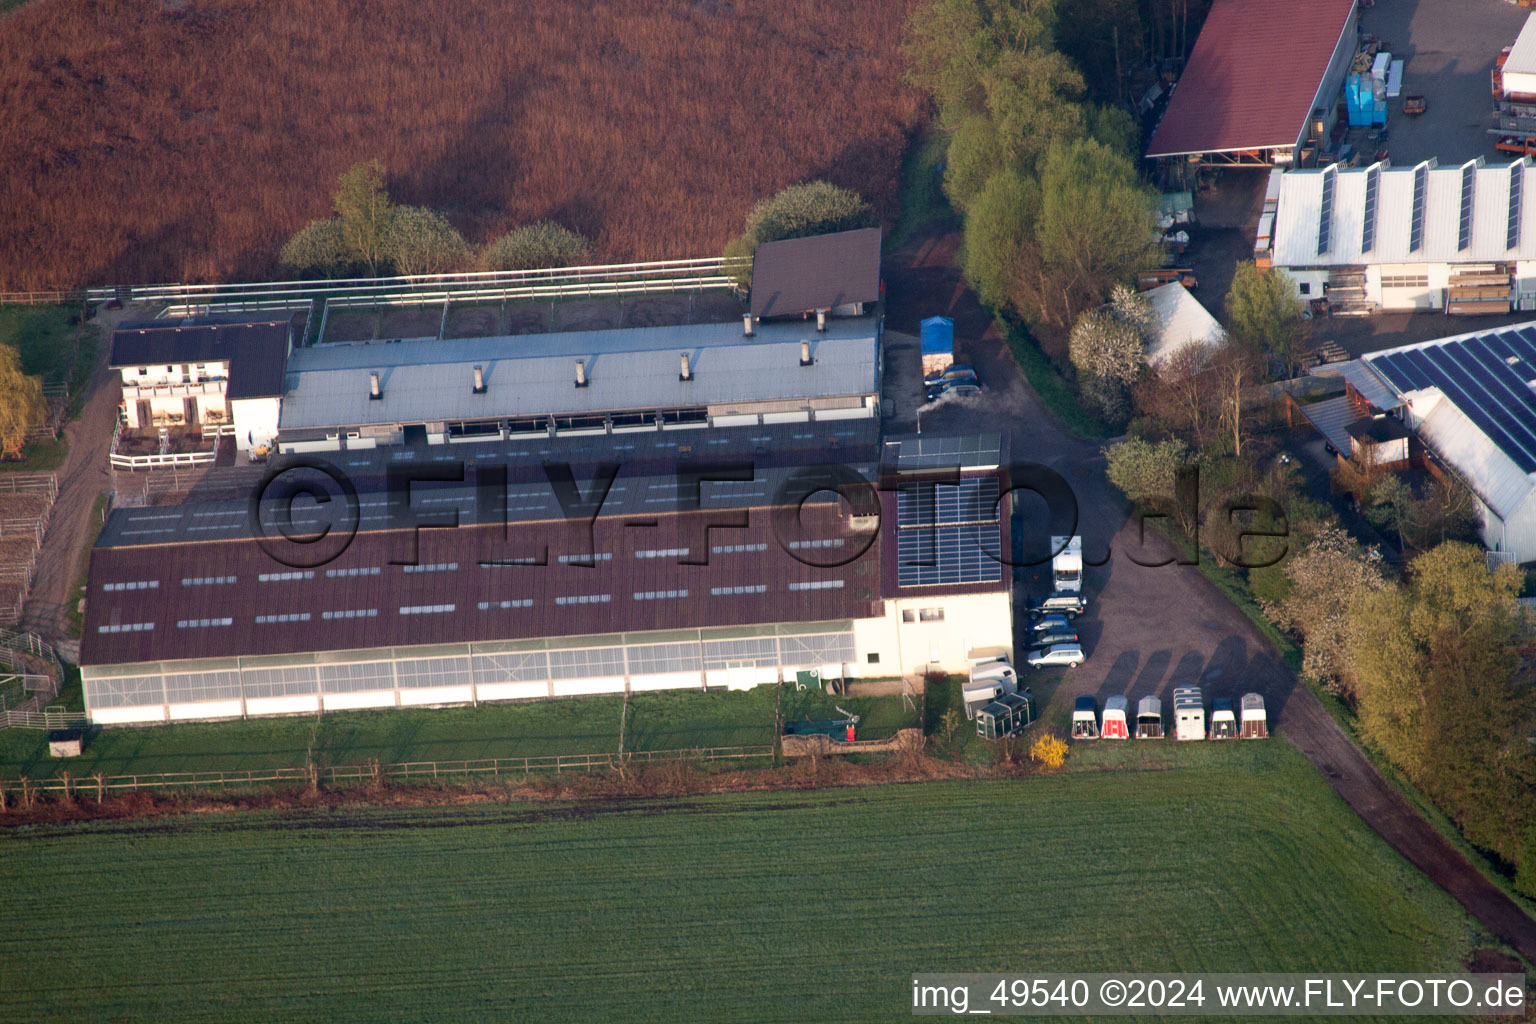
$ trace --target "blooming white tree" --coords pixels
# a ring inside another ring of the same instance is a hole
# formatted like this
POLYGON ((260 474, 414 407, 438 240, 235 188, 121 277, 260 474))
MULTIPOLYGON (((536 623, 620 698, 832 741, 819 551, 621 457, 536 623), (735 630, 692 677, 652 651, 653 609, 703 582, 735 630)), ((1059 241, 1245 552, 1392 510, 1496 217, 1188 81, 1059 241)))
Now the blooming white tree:
POLYGON ((1302 637, 1304 672, 1334 689, 1344 677, 1348 647, 1350 606, 1360 595, 1382 590, 1388 583, 1379 565, 1346 530, 1332 525, 1321 528, 1286 564, 1283 570, 1290 585, 1289 593, 1280 601, 1264 602, 1264 611, 1276 624, 1302 637))
POLYGON ((1069 337, 1069 356, 1082 378, 1082 391, 1100 413, 1112 419, 1119 418, 1127 407, 1128 389, 1143 375, 1146 344, 1156 320, 1146 301, 1123 285, 1115 285, 1109 304, 1082 313, 1074 325, 1069 337))

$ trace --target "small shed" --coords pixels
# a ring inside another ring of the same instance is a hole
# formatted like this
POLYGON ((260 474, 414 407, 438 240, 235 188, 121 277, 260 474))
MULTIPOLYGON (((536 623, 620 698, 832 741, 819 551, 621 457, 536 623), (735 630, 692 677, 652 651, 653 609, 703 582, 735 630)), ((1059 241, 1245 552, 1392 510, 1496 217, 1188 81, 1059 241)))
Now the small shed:
POLYGON ((1106 698, 1101 727, 1101 738, 1110 739, 1129 739, 1128 718, 1128 701, 1124 696, 1116 695, 1106 698))
POLYGON ((1226 698, 1218 698, 1213 701, 1211 718, 1210 735, 1211 740, 1219 740, 1236 738, 1238 734, 1237 722, 1231 700, 1226 698))
POLYGON ((1375 465, 1388 467, 1406 464, 1409 458, 1409 431, 1399 418, 1389 415, 1378 415, 1349 424, 1346 429, 1351 441, 1350 451, 1354 455, 1369 459, 1375 465))
POLYGON ((81 756, 83 749, 83 734, 81 730, 53 730, 49 735, 49 750, 52 757, 60 758, 81 756))
POLYGON ((953 319, 945 317, 935 316, 922 320, 920 329, 922 369, 925 376, 942 372, 950 367, 954 360, 953 331, 953 319))
POLYGON ((1180 741, 1205 739, 1205 715, 1202 691, 1197 687, 1179 687, 1174 690, 1173 701, 1175 724, 1175 738, 1180 741))
POLYGON ((1072 729, 1071 734, 1073 739, 1096 739, 1099 735, 1097 723, 1097 708, 1095 698, 1089 695, 1084 695, 1076 699, 1072 716, 1072 729))
POLYGON ((1240 731, 1241 738, 1268 738, 1267 715, 1263 696, 1257 693, 1251 692, 1242 696, 1240 703, 1240 712, 1241 716, 1240 731))
POLYGON ((1032 695, 1027 691, 1005 694, 982 708, 976 713, 977 733, 982 739, 993 740, 1005 738, 1016 734, 1033 721, 1034 715, 1032 695))
POLYGON ((1137 739, 1163 738, 1164 734, 1161 700, 1154 696, 1144 696, 1138 701, 1136 735, 1137 739))

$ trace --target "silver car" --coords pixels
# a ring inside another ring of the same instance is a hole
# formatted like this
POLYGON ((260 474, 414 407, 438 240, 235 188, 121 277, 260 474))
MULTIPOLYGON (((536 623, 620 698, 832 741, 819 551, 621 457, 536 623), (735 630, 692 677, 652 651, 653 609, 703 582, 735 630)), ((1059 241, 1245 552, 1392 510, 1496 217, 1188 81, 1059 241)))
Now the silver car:
POLYGON ((1049 666, 1066 666, 1074 669, 1086 659, 1080 644, 1060 644, 1041 650, 1031 652, 1026 659, 1028 664, 1037 669, 1049 666))

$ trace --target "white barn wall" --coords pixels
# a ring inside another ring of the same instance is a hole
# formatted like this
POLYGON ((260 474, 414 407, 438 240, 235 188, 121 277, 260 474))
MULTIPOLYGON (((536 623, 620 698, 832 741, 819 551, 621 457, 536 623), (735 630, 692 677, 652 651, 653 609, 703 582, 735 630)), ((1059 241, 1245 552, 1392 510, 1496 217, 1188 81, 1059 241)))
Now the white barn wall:
POLYGON ((572 696, 594 694, 624 693, 625 683, 623 676, 594 678, 557 680, 552 683, 553 696, 572 696))
POLYGON ((312 713, 318 711, 320 699, 318 695, 305 695, 262 698, 246 698, 246 713, 251 716, 255 716, 312 713))
POLYGON ((140 706, 91 709, 90 714, 91 723, 101 725, 159 723, 166 721, 166 714, 164 705, 140 706))
POLYGON ((855 675, 885 676, 914 674, 930 670, 957 673, 969 671, 968 653, 972 648, 994 646, 1012 647, 1013 633, 1011 598, 1009 592, 890 599, 885 602, 885 617, 854 621, 856 664, 851 668, 855 675), (944 620, 902 622, 902 611, 943 608, 944 620), (867 655, 871 650, 880 654, 879 664, 869 664, 867 655))
POLYGON ((171 720, 190 720, 232 718, 240 718, 243 713, 242 701, 232 700, 189 703, 176 703, 168 705, 168 715, 171 720))
POLYGON ((471 685, 420 688, 402 688, 399 692, 400 706, 411 706, 433 704, 468 704, 473 702, 474 694, 471 685))
POLYGON ((325 710, 344 710, 389 707, 396 706, 394 690, 385 691, 367 691, 329 694, 324 695, 325 710))
POLYGON ((518 682, 483 684, 477 685, 477 696, 480 701, 493 701, 544 698, 551 696, 548 682, 539 682, 518 682))

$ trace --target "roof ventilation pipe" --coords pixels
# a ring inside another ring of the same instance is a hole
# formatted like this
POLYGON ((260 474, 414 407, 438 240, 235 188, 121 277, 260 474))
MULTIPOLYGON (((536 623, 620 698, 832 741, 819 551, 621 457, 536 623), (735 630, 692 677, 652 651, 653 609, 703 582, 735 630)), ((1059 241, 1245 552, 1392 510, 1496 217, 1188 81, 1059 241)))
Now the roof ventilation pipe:
POLYGON ((370 400, 379 400, 383 398, 380 382, 380 376, 378 372, 370 372, 370 392, 369 396, 370 400))
POLYGON ((818 332, 823 332, 826 330, 827 318, 827 309, 819 309, 816 311, 817 319, 817 328, 818 332))
POLYGON ((473 366, 473 394, 482 394, 486 393, 486 387, 484 379, 483 367, 479 366, 473 366))
POLYGON ((680 353, 680 381, 692 381, 692 374, 689 355, 686 353, 680 353))
POLYGON ((575 382, 575 386, 579 388, 588 386, 588 380, 586 370, 585 360, 576 360, 575 382))
POLYGON ((801 346, 800 365, 803 367, 813 365, 814 360, 811 355, 810 341, 802 341, 801 346))
POLYGON ((753 337, 754 329, 753 317, 751 313, 745 313, 743 317, 744 336, 749 337, 753 337))

